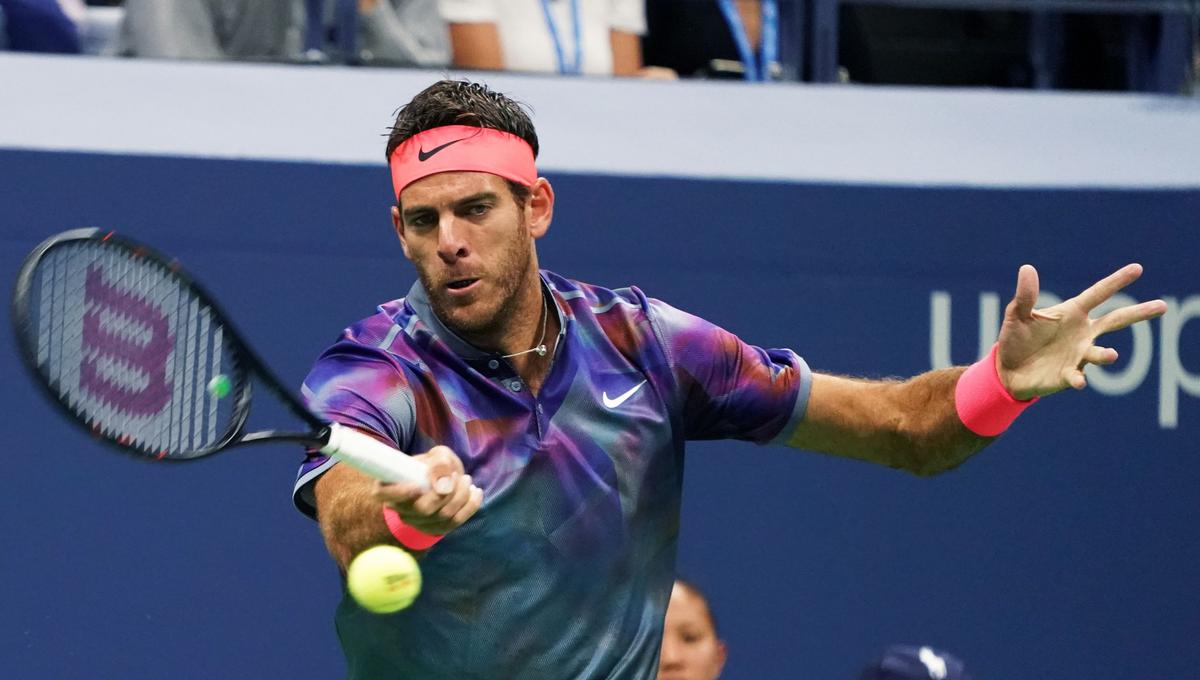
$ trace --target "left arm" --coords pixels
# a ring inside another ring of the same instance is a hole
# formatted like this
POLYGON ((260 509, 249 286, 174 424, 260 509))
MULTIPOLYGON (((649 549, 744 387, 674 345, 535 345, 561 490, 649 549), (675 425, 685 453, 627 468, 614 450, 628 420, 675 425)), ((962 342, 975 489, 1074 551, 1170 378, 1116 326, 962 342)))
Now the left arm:
POLYGON ((808 406, 803 419, 786 444, 792 447, 840 455, 909 471, 924 477, 954 468, 995 439, 977 436, 962 424, 956 413, 954 399, 955 386, 964 368, 956 367, 932 371, 905 381, 869 381, 814 373, 808 406))
MULTIPOLYGON (((931 371, 902 382, 856 380, 825 375, 814 375, 807 411, 787 442, 792 447, 816 450, 879 463, 926 476, 953 468, 996 438, 977 435, 960 419, 961 404, 956 404, 956 391, 963 367, 931 371)), ((1054 393, 1069 387, 1082 390, 1086 385, 1084 369, 1087 364, 1109 365, 1118 358, 1115 350, 1093 344, 1098 336, 1165 313, 1165 302, 1157 300, 1121 308, 1091 320, 1088 313, 1142 275, 1142 266, 1134 264, 1122 268, 1071 299, 1045 310, 1034 309, 1039 290, 1037 271, 1025 264, 1019 272, 1016 294, 1006 310, 993 366, 1006 399, 1026 400, 1054 393)))

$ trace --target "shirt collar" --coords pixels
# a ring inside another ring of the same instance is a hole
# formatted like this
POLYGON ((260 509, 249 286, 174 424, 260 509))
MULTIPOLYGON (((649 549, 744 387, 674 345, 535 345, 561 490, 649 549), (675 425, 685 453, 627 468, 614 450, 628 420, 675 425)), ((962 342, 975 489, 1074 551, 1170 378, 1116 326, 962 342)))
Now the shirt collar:
MULTIPOLYGON (((406 299, 420 320, 434 336, 443 342, 457 355, 464 359, 471 360, 498 358, 500 354, 482 350, 470 344, 444 325, 434 312, 428 300, 428 295, 418 278, 408 292, 406 299)), ((548 280, 544 271, 539 271, 543 296, 548 295, 554 304, 548 305, 558 316, 560 330, 559 335, 560 340, 565 335, 569 316, 564 316, 563 309, 570 307, 560 298, 560 294, 548 280)))

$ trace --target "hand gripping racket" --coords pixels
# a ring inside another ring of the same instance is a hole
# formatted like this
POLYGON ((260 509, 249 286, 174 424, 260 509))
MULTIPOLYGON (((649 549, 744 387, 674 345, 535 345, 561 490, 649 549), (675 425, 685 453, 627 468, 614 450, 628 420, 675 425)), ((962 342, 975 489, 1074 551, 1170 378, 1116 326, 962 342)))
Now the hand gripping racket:
POLYGON ((243 444, 274 441, 298 442, 339 459, 384 482, 407 481, 427 485, 427 466, 359 431, 320 420, 283 386, 241 337, 213 299, 172 260, 135 241, 93 228, 63 232, 43 242, 27 257, 19 273, 12 305, 13 324, 24 363, 66 413, 101 439, 129 452, 157 460, 194 460, 243 444), (307 432, 268 430, 245 432, 251 406, 253 377, 309 427, 307 432))

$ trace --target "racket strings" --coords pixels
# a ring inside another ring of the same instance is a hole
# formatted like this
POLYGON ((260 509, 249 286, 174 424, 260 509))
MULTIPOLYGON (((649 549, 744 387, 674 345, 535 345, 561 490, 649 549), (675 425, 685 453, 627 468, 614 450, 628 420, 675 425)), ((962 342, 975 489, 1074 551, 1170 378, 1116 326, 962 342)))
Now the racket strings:
POLYGON ((84 241, 49 250, 38 267, 37 296, 29 326, 36 334, 37 364, 62 402, 98 434, 159 457, 188 458, 218 444, 234 425, 234 397, 228 394, 241 375, 218 317, 164 263, 97 241, 84 241))

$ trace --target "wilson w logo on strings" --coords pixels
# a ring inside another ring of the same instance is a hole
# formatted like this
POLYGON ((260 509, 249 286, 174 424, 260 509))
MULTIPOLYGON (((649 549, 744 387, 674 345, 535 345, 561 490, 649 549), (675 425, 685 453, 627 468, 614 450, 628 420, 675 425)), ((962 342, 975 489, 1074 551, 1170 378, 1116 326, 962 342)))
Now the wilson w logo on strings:
POLYGON ((122 405, 122 410, 131 415, 154 415, 170 402, 172 390, 167 378, 167 362, 176 339, 170 331, 169 320, 162 310, 137 296, 106 281, 101 266, 93 265, 87 271, 85 283, 85 309, 82 321, 82 356, 80 370, 80 386, 99 400, 122 405))

